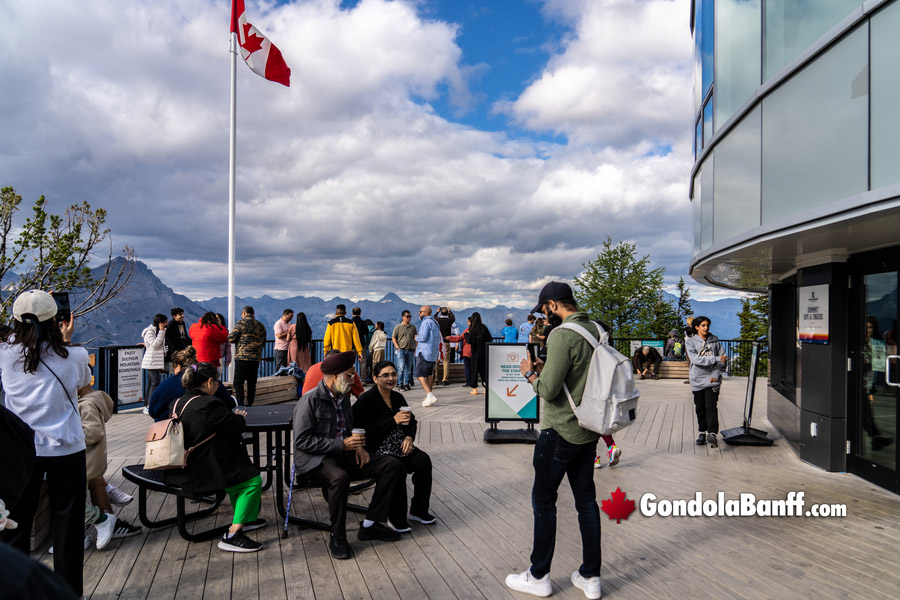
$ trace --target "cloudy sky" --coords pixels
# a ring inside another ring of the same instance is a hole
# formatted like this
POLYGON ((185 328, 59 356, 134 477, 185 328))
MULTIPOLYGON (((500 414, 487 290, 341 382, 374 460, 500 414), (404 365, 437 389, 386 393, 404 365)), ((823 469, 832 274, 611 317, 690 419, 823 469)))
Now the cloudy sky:
MULTIPOLYGON (((691 254, 688 181, 691 158, 691 50, 688 0, 398 0, 246 2, 247 17, 280 48, 293 73, 290 88, 264 80, 238 61, 237 286, 239 295, 377 298, 389 292, 420 301, 528 306, 546 280, 572 278, 609 237, 634 243, 666 270, 668 286, 686 274, 691 254)), ((197 299, 226 294, 229 107, 229 1, 9 0, 5 3, 0 96, 0 185, 13 185, 29 206, 42 193, 56 211, 81 200, 106 209, 115 245, 133 245, 140 259, 176 291, 197 299)), ((696 298, 715 292, 692 283, 696 298)))

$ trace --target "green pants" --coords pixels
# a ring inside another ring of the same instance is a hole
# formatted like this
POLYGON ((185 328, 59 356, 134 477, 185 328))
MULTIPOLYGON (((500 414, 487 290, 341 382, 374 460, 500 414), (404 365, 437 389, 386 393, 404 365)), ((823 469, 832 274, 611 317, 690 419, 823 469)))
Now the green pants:
POLYGON ((262 482, 261 477, 258 475, 246 481, 224 489, 229 496, 234 509, 234 513, 233 524, 245 524, 250 523, 258 519, 260 507, 262 482))

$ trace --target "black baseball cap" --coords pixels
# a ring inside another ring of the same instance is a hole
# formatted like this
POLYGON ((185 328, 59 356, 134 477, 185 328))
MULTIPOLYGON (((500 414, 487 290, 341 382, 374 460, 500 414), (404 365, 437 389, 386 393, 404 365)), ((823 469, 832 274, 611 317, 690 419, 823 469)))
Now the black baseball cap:
POLYGON ((564 299, 573 299, 574 297, 571 287, 567 284, 560 282, 550 282, 544 286, 540 292, 537 305, 532 309, 531 313, 540 313, 544 304, 551 300, 557 301, 564 299))

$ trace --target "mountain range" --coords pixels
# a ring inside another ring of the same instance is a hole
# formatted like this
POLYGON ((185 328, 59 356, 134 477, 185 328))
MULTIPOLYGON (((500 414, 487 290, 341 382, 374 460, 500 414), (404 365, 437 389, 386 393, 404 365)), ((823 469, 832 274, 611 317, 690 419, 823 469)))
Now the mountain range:
MULTIPOLYGON (((141 342, 141 331, 152 323, 155 313, 169 315, 172 307, 182 307, 185 312, 185 321, 189 324, 196 322, 207 311, 225 314, 227 307, 227 297, 194 300, 176 293, 162 282, 144 263, 137 261, 131 280, 121 294, 110 304, 83 317, 77 324, 75 341, 94 347, 117 345, 131 345, 141 342)), ((274 298, 268 295, 236 298, 236 318, 240 318, 240 311, 243 306, 253 306, 256 317, 270 329, 270 337, 274 337, 271 327, 286 308, 305 313, 312 329, 314 338, 321 338, 337 304, 346 304, 349 316, 351 307, 360 306, 363 319, 384 322, 388 334, 400 320, 402 310, 411 310, 415 324, 419 304, 406 301, 391 292, 378 300, 363 300, 356 302, 346 298, 337 297, 327 300, 315 297, 296 296, 288 298, 274 298)), ((702 314, 712 319, 712 331, 722 339, 738 338, 740 328, 737 313, 740 309, 740 301, 737 297, 712 301, 690 301, 694 315, 702 314)), ((500 305, 492 307, 469 307, 453 311, 462 329, 467 317, 477 310, 487 326, 495 336, 500 336, 506 318, 511 318, 516 327, 527 318, 528 309, 500 305)), ((675 301, 675 296, 664 292, 667 301, 675 301)), ((100 276, 101 270, 97 269, 94 276, 100 276)))

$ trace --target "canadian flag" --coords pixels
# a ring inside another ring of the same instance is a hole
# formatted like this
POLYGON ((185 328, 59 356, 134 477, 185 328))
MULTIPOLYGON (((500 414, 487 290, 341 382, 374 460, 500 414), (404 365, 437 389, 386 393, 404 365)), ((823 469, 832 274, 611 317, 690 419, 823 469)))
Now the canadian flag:
POLYGON ((237 33, 238 41, 243 59, 253 71, 267 79, 289 87, 291 71, 278 48, 274 45, 254 26, 246 21, 244 0, 233 0, 232 7, 231 32, 237 33))

